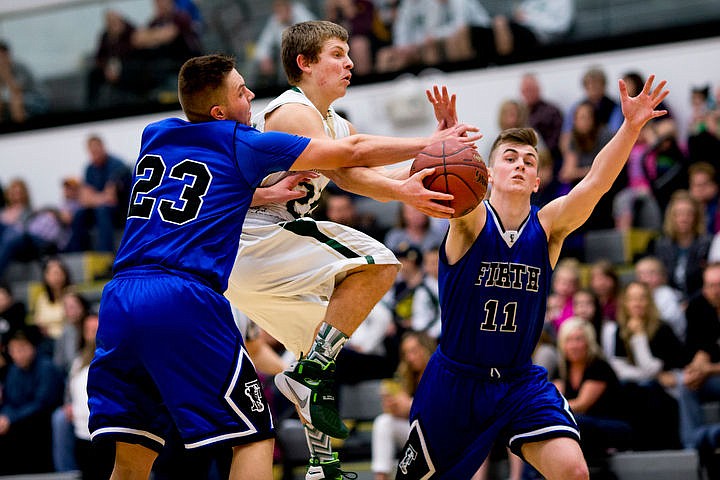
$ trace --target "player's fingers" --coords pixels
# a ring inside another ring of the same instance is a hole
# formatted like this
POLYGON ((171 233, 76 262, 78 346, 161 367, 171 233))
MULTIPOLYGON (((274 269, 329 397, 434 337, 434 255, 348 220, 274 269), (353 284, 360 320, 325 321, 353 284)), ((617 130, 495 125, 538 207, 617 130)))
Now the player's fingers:
POLYGON ((419 171, 412 175, 413 177, 417 177, 420 179, 422 179, 435 172, 435 168, 433 167, 431 168, 425 168, 419 171))
POLYGON ((625 83, 624 80, 620 79, 618 81, 618 87, 622 98, 628 96, 627 88, 625 83))
POLYGON ((654 82, 655 76, 654 74, 650 74, 647 80, 644 85, 642 93, 647 94, 649 94, 651 90, 653 82, 654 82))

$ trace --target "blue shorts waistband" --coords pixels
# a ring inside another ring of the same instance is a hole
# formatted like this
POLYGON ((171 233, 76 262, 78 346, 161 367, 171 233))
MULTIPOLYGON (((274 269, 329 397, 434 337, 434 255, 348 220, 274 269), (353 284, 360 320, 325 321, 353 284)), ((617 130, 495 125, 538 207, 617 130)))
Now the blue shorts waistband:
POLYGON ((533 367, 532 363, 528 363, 524 365, 508 367, 495 366, 475 365, 458 362, 445 355, 439 347, 438 347, 433 355, 442 363, 444 367, 459 374, 476 377, 484 378, 488 380, 504 380, 518 377, 524 373, 526 373, 533 367))
POLYGON ((206 279, 188 272, 171 269, 161 265, 154 264, 154 265, 133 266, 113 273, 113 279, 147 278, 148 275, 159 276, 165 276, 177 278, 182 278, 189 281, 200 283, 209 287, 213 288, 210 282, 206 279))

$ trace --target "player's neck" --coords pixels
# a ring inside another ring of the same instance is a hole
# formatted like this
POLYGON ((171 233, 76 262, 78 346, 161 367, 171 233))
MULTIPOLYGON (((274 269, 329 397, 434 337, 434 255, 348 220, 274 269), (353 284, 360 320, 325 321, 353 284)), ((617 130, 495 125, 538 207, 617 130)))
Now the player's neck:
POLYGON ((306 81, 296 85, 313 104, 321 114, 326 115, 327 112, 330 106, 337 98, 327 96, 326 91, 321 87, 308 81, 306 81))
POLYGON ((509 230, 517 230, 526 219, 530 211, 530 205, 529 200, 510 194, 508 195, 491 195, 489 201, 493 208, 499 216, 505 228, 509 230))

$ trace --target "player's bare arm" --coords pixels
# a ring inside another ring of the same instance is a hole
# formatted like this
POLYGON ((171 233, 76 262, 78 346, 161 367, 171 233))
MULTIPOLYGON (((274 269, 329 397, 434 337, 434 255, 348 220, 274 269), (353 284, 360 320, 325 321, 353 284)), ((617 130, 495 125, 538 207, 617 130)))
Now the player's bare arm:
POLYGON ((649 120, 665 115, 666 110, 654 110, 669 93, 665 87, 667 81, 662 81, 654 88, 655 75, 650 75, 642 91, 635 97, 629 97, 626 86, 623 80, 618 81, 622 109, 625 120, 618 131, 595 158, 588 173, 566 196, 553 200, 539 212, 539 218, 548 235, 551 260, 553 264, 557 261, 562 243, 566 236, 586 221, 599 200, 610 188, 622 169, 642 128, 649 120))
POLYGON ((431 137, 421 137, 409 138, 366 135, 355 135, 336 140, 313 138, 303 152, 292 165, 290 170, 307 170, 315 168, 325 170, 354 166, 365 166, 370 167, 394 164, 415 157, 421 150, 433 143, 445 140, 454 139, 462 143, 475 147, 474 143, 479 140, 480 135, 474 133, 478 131, 477 127, 464 124, 459 124, 453 127, 440 131, 435 132, 431 137))

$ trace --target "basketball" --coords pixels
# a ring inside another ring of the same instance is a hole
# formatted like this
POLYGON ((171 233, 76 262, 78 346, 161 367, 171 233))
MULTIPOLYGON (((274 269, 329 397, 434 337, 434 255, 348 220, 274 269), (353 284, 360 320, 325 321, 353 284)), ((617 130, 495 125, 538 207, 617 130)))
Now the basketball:
POLYGON ((450 201, 438 202, 454 208, 453 218, 464 216, 475 208, 483 199, 486 193, 488 184, 488 173, 487 168, 480 154, 470 146, 464 144, 457 140, 444 140, 430 145, 418 154, 412 164, 410 171, 410 175, 427 168, 435 168, 434 172, 423 179, 424 186, 430 190, 454 195, 454 199, 450 201))

